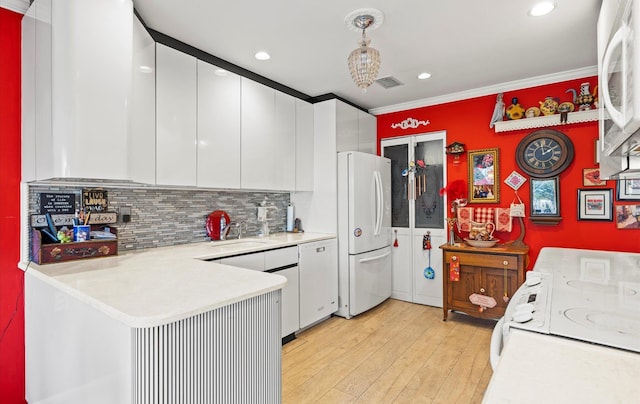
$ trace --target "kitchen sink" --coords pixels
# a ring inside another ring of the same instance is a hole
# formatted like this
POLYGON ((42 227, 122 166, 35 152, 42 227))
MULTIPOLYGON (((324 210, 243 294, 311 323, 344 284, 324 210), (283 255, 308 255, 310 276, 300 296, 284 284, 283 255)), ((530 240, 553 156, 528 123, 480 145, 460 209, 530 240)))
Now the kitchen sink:
POLYGON ((268 241, 252 240, 244 240, 241 239, 237 240, 229 240, 214 242, 212 242, 212 247, 217 248, 215 247, 245 248, 250 248, 263 246, 270 243, 268 241))

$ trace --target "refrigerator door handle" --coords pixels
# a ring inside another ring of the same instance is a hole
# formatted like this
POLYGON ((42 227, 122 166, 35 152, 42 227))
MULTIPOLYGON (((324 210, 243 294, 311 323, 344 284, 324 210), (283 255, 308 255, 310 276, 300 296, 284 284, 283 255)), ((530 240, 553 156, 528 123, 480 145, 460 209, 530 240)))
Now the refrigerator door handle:
POLYGON ((376 211, 376 220, 374 233, 376 236, 380 235, 382 227, 382 220, 383 206, 382 207, 383 199, 382 191, 383 193, 381 176, 378 170, 374 172, 375 184, 376 211))
POLYGON ((373 257, 365 258, 359 260, 359 263, 365 263, 375 261, 386 257, 390 255, 392 253, 389 251, 381 255, 373 257))

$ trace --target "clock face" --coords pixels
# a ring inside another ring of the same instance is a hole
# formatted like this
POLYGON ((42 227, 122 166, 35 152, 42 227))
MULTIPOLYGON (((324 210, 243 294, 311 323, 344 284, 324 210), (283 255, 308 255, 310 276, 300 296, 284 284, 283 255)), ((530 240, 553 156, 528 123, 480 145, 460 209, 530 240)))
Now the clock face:
POLYGON ((518 146, 516 153, 516 160, 521 169, 531 176, 545 178, 557 175, 565 169, 566 169, 573 159, 574 152, 572 143, 568 137, 560 132, 553 130, 541 130, 532 133, 524 138, 518 146))

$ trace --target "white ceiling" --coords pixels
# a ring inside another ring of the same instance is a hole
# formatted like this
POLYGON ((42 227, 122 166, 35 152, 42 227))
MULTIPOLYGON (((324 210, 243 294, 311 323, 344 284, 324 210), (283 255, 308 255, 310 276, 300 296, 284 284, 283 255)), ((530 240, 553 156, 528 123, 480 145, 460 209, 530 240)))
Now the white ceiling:
POLYGON ((578 75, 586 71, 594 73, 596 62, 596 23, 601 0, 556 0, 556 9, 546 16, 534 18, 527 15, 529 8, 539 0, 369 0, 365 1, 343 0, 243 0, 231 1, 209 0, 134 0, 134 7, 149 27, 227 61, 311 96, 332 93, 374 112, 386 112, 429 103, 428 99, 438 99, 458 93, 482 95, 497 92, 508 82, 507 90, 513 90, 516 83, 533 83, 553 74, 578 75), (405 84, 390 90, 374 83, 365 94, 352 82, 346 61, 348 54, 356 48, 360 34, 347 29, 343 18, 358 8, 376 8, 384 13, 384 22, 379 28, 367 33, 373 47, 380 51, 382 61, 379 77, 392 75, 405 84), (254 59, 257 50, 266 50, 273 56, 267 62, 254 59), (415 77, 425 70, 433 75, 429 80, 419 80, 415 77))

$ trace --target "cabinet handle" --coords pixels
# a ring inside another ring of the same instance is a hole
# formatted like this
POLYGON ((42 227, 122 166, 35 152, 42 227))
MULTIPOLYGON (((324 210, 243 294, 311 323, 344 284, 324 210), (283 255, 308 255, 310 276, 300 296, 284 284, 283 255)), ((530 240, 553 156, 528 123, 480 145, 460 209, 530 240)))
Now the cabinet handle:
POLYGON ((318 253, 323 252, 325 251, 325 247, 318 247, 317 249, 316 247, 316 252, 318 253))
POLYGON ((508 262, 506 259, 504 262, 503 260, 503 264, 506 268, 508 266, 508 262))
POLYGON ((480 291, 483 295, 485 293, 485 289, 483 288, 481 288, 480 291))

